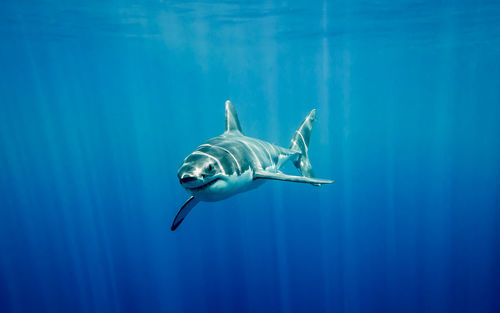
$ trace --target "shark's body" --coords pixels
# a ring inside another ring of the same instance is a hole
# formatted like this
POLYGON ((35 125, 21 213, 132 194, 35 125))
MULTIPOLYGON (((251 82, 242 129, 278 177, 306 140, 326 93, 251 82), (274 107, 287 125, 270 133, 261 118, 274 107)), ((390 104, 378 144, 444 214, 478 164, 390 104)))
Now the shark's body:
POLYGON ((315 118, 315 110, 311 111, 292 138, 290 148, 285 148, 260 140, 243 135, 236 112, 230 101, 226 101, 226 131, 221 135, 207 141, 186 157, 178 172, 178 177, 181 184, 191 195, 178 212, 170 229, 175 230, 194 206, 200 201, 219 201, 241 192, 256 188, 268 179, 306 183, 317 185, 332 183, 334 181, 314 178, 311 165, 308 157, 308 146, 312 123, 315 118), (291 160, 304 176, 294 176, 281 173, 280 168, 286 160, 291 160))

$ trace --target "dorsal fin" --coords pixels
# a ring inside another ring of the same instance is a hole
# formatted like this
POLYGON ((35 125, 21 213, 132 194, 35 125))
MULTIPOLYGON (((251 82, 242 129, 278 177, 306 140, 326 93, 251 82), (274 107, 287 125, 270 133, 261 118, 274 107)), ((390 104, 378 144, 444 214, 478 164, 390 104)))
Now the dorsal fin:
POLYGON ((225 103, 225 131, 226 133, 230 132, 232 133, 236 132, 238 133, 242 133, 241 127, 239 121, 237 114, 231 101, 227 100, 225 103))

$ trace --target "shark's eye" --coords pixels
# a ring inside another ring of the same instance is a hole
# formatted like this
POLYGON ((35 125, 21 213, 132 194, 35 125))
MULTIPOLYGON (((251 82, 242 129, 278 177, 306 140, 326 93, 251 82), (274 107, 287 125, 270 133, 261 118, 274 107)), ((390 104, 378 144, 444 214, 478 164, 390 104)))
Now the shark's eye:
POLYGON ((211 172, 215 169, 214 168, 213 164, 209 164, 207 167, 207 171, 210 172, 211 172))

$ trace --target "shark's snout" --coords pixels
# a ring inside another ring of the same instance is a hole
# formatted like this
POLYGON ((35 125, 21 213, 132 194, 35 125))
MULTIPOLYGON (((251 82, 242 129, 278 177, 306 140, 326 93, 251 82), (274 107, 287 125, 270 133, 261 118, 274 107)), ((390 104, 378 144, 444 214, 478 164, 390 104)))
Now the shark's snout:
POLYGON ((183 187, 191 192, 198 192, 214 184, 222 178, 218 175, 214 176, 208 176, 201 173, 199 174, 195 172, 190 171, 186 172, 179 173, 178 177, 180 183, 183 187))
POLYGON ((185 172, 180 175, 179 176, 179 180, 180 184, 186 188, 195 188, 200 186, 204 184, 204 182, 203 177, 200 177, 194 173, 190 172, 185 172))

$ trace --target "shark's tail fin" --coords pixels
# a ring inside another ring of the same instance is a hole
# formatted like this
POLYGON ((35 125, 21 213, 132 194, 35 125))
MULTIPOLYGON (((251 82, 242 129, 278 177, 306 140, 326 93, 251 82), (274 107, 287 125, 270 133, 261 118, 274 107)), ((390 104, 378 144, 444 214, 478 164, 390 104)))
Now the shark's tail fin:
POLYGON ((295 133, 291 140, 290 149, 297 152, 300 152, 300 156, 295 160, 293 162, 296 167, 301 173, 303 176, 311 178, 314 177, 313 169, 308 156, 308 148, 310 136, 312 128, 313 121, 315 120, 316 110, 312 110, 307 116, 295 133))

